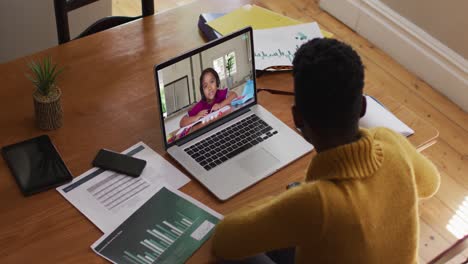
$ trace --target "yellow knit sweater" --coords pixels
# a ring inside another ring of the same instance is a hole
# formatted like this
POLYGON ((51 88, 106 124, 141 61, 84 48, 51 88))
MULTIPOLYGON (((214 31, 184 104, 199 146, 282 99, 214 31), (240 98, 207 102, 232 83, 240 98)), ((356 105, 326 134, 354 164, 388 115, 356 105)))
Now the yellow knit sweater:
POLYGON ((432 163, 417 151, 403 136, 384 128, 370 130, 360 129, 361 137, 358 141, 319 153, 312 160, 308 169, 305 183, 282 194, 258 206, 245 208, 225 217, 217 227, 213 239, 213 248, 215 255, 225 259, 239 259, 275 249, 296 247, 296 263, 417 263, 418 228, 418 198, 429 197, 435 193, 440 183, 440 176, 432 163))

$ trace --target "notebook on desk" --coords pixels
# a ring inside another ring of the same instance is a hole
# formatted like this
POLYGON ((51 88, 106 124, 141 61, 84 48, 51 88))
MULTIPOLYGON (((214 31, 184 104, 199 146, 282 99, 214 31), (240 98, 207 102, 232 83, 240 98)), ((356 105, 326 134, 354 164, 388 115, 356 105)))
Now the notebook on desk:
POLYGON ((219 13, 204 13, 199 16, 198 27, 207 40, 213 40, 222 36, 222 34, 227 34, 246 26, 252 26, 254 35, 255 59, 256 70, 265 71, 280 71, 292 69, 292 61, 294 54, 298 47, 309 40, 315 38, 332 37, 331 33, 320 29, 319 25, 316 22, 304 23, 255 5, 246 5, 227 14, 219 13))
POLYGON ((268 176, 300 157, 311 151, 313 147, 294 131, 257 103, 252 28, 249 27, 214 41, 156 66, 154 70, 161 116, 161 126, 166 151, 217 197, 222 200, 227 199, 268 176), (229 109, 205 123, 198 124, 181 136, 173 138, 183 123, 182 120, 185 116, 194 115, 194 107, 202 98, 199 80, 202 70, 213 67, 219 76, 217 93, 225 94, 234 93, 239 97, 229 104, 229 109), (230 57, 235 61, 228 73, 225 65, 230 57), (177 82, 177 80, 186 80, 187 75, 190 81, 177 82), (223 90, 227 86, 228 91, 223 90))
MULTIPOLYGON (((254 5, 248 4, 221 16, 219 13, 211 15, 205 15, 206 24, 223 36, 250 25, 255 30, 289 26, 302 24, 302 22, 264 8, 254 5)), ((334 35, 328 31, 322 30, 322 34, 326 37, 331 37, 334 35)))
POLYGON ((366 113, 359 121, 359 125, 366 128, 379 127, 385 127, 393 130, 407 137, 414 134, 414 130, 400 120, 383 105, 377 100, 371 96, 366 95, 367 107, 366 113))

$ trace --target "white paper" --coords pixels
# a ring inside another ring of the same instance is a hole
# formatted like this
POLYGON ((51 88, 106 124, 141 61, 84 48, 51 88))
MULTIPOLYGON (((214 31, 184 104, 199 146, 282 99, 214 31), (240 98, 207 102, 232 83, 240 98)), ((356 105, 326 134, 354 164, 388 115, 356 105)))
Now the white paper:
POLYGON ((97 168, 93 168, 73 179, 71 183, 66 184, 57 188, 57 191, 61 194, 81 212, 102 231, 106 233, 111 231, 126 219, 158 191, 165 184, 177 189, 188 183, 190 179, 162 157, 141 141, 123 152, 128 153, 136 152, 131 156, 148 161, 146 166, 140 176, 136 178, 113 172, 101 170, 97 168))
POLYGON ((311 23, 301 24, 292 26, 271 28, 269 29, 254 30, 253 33, 255 56, 255 68, 259 71, 271 66, 292 66, 292 60, 297 49, 304 43, 315 38, 324 38, 317 23, 311 23))
POLYGON ((408 126, 400 120, 392 113, 384 107, 372 97, 366 95, 367 103, 367 107, 366 114, 360 119, 359 124, 362 127, 368 128, 375 127, 385 127, 393 130, 407 137, 414 134, 414 130, 413 130, 408 126))

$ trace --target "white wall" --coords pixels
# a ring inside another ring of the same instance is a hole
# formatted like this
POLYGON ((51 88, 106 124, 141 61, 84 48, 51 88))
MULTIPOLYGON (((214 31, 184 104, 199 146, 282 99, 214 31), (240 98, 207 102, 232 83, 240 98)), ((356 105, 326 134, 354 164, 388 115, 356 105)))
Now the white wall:
MULTIPOLYGON (((0 0, 0 34, 1 38, 0 45, 0 63, 2 63, 24 56, 58 45, 58 40, 57 35, 53 0, 0 0)), ((73 11, 69 13, 70 32, 72 38, 79 34, 87 27, 100 18, 111 15, 111 0, 102 0, 97 2, 73 11)))
MULTIPOLYGON (((190 93, 189 98, 190 103, 191 102, 195 102, 195 99, 193 97, 193 84, 192 80, 193 78, 192 74, 190 58, 187 58, 172 65, 172 66, 162 69, 162 81, 164 84, 168 84, 185 76, 189 77, 188 78, 189 88, 190 93)), ((158 77, 161 78, 161 75, 158 77)), ((192 56, 195 57, 197 56, 192 56)))
POLYGON ((466 59, 468 59, 468 0, 448 0, 444 1, 438 0, 380 0, 402 16, 409 20, 454 51, 461 55, 466 59))
MULTIPOLYGON (((379 0, 321 0, 320 7, 338 19, 385 52, 431 86, 445 95, 468 113, 468 60, 454 50, 426 31, 379 0)), ((453 34, 454 40, 463 44, 466 49, 468 45, 466 41, 466 34, 453 34)), ((443 25, 446 19, 435 15, 432 19, 443 25)), ((421 4, 419 12, 425 12, 424 4, 421 4)), ((461 30, 465 32, 467 27, 460 24, 461 30)), ((448 25, 446 30, 452 30, 448 25)))
POLYGON ((201 66, 200 56, 198 55, 192 57, 193 71, 193 76, 199 76, 193 79, 193 80, 195 95, 195 100, 199 100, 201 97, 199 86, 199 78, 201 74, 202 70, 200 64, 201 66))

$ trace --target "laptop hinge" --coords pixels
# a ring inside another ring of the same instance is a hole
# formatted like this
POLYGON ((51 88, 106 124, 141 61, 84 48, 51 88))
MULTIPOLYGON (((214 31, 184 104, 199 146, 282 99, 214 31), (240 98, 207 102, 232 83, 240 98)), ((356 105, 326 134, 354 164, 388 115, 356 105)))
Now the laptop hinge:
POLYGON ((186 137, 177 142, 176 145, 179 146, 183 145, 189 141, 190 141, 204 134, 209 131, 214 129, 232 120, 249 111, 250 111, 250 107, 246 107, 238 110, 215 123, 211 124, 204 128, 194 132, 186 137))

